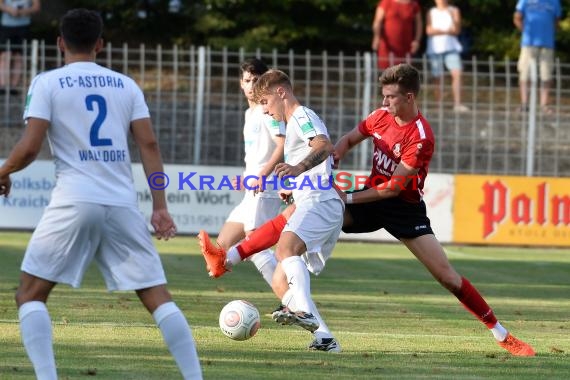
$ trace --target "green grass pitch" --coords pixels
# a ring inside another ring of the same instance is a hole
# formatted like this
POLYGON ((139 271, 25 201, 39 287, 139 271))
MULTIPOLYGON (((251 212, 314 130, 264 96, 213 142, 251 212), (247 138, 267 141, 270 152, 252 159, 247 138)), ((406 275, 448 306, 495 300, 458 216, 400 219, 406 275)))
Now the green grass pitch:
MULTIPOLYGON (((478 288, 493 308, 500 321, 515 335, 531 343, 538 353, 535 358, 516 358, 501 349, 487 330, 432 278, 402 245, 340 242, 321 276, 312 278, 313 296, 324 318, 341 343, 344 352, 337 354, 306 351, 312 335, 296 327, 276 325, 267 314, 279 304, 251 263, 243 263, 217 281, 208 277, 194 237, 178 237, 168 242, 155 242, 162 256, 172 294, 192 325, 205 379, 392 379, 568 379, 570 371, 570 249, 515 248, 447 246, 446 250, 454 266, 478 288), (225 303, 234 299, 245 299, 254 303, 262 315, 262 326, 255 338, 242 342, 235 342, 225 337, 218 329, 218 314, 225 303)), ((180 375, 151 317, 143 308, 134 293, 108 293, 96 268, 91 267, 80 290, 63 285, 56 287, 47 304, 54 324, 54 342, 60 379, 179 379, 180 375)), ((19 266, 30 233, 0 232, 0 379, 34 379, 33 371, 21 344, 13 295, 18 282, 19 266)))

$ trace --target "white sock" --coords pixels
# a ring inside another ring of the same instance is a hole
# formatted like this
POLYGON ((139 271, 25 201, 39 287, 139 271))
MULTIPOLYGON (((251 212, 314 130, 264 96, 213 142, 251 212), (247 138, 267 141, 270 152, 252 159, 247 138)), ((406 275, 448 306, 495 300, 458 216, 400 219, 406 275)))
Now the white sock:
POLYGON ((287 280, 289 284, 289 288, 292 292, 295 300, 297 310, 293 311, 299 311, 310 312, 311 308, 310 283, 310 276, 305 264, 300 256, 291 256, 293 257, 288 257, 281 261, 282 267, 286 275, 287 280))
POLYGON ((152 315, 162 334, 164 340, 175 360, 185 380, 201 380, 202 376, 201 369, 195 345, 190 326, 181 311, 174 302, 166 302, 158 307, 152 315))
POLYGON ((310 308, 310 312, 315 316, 319 323, 319 327, 314 333, 315 337, 318 338, 328 338, 333 337, 333 336, 330 330, 322 318, 316 306, 316 305, 312 299, 310 299, 311 306, 310 308))
POLYGON ((51 320, 45 303, 38 301, 31 301, 20 305, 19 312, 20 330, 23 343, 29 358, 33 365, 37 380, 57 380, 57 376, 54 353, 53 354, 52 331, 51 320))
POLYGON ((311 297, 311 289, 310 285, 311 278, 305 264, 300 256, 292 256, 280 262, 289 284, 289 288, 283 296, 281 303, 286 306, 292 311, 304 311, 313 314, 319 323, 319 328, 314 333, 316 338, 329 338, 334 337, 319 312, 315 303, 311 297), (299 287, 305 290, 299 291, 299 287))
POLYGON ((282 305, 286 306, 289 310, 293 311, 297 311, 298 310, 296 304, 294 296, 294 292, 290 289, 288 289, 283 296, 281 302, 282 305))
POLYGON ((254 264, 263 277, 266 282, 271 286, 272 282, 273 274, 277 265, 277 261, 275 257, 274 253, 271 249, 267 249, 258 253, 257 253, 250 257, 250 259, 254 264))
MULTIPOLYGON (((310 307, 308 311, 315 316, 319 323, 319 327, 314 333, 315 337, 320 339, 323 338, 330 338, 334 336, 322 318, 313 300, 310 298, 310 307)), ((284 295, 282 299, 282 304, 288 307, 292 311, 297 311, 294 293, 290 288, 284 295)))
POLYGON ((497 341, 502 342, 507 338, 508 332, 499 322, 497 322, 494 327, 490 329, 493 335, 497 341))
POLYGON ((227 251, 226 256, 226 268, 229 268, 228 269, 232 266, 237 264, 242 261, 241 257, 236 247, 234 246, 233 246, 227 251))

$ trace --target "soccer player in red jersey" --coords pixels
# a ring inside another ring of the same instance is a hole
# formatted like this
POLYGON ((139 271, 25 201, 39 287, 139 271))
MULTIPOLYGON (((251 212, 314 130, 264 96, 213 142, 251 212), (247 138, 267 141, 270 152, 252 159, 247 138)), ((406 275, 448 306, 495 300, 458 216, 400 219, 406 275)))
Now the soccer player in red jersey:
MULTIPOLYGON (((382 108, 376 110, 338 141, 333 152, 336 166, 349 150, 371 137, 374 145, 372 170, 366 187, 351 193, 338 192, 346 204, 343 226, 344 233, 362 233, 385 229, 404 244, 428 270, 440 284, 456 296, 463 306, 490 329, 498 344, 515 356, 534 356, 535 352, 531 346, 513 336, 499 323, 492 310, 474 286, 465 278, 458 274, 448 260, 443 248, 433 233, 422 196, 422 190, 436 143, 430 125, 419 111, 416 100, 420 87, 420 73, 409 64, 400 64, 386 69, 380 77, 383 101, 382 108), (378 178, 385 181, 378 184, 378 178)), ((266 245, 276 241, 274 235, 285 222, 286 217, 281 215, 260 228, 239 246, 235 248, 242 258, 266 245)))

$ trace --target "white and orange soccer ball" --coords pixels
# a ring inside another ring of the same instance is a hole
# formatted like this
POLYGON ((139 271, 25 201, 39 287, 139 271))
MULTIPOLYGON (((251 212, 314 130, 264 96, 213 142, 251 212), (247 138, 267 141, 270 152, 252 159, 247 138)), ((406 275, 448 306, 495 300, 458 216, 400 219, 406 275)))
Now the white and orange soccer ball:
POLYGON ((220 328, 224 335, 234 340, 242 341, 250 338, 255 335, 260 326, 260 317, 259 312, 255 306, 249 302, 242 300, 234 300, 225 305, 220 312, 219 321, 220 328))

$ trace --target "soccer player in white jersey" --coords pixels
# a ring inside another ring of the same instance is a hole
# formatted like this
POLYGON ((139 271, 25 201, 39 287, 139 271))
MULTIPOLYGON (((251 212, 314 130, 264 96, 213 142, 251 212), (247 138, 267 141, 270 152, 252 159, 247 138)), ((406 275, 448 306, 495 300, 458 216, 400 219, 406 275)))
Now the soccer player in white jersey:
MULTIPOLYGON (((293 192, 281 192, 284 197, 292 195, 296 205, 296 210, 281 233, 277 245, 276 256, 279 261, 273 277, 273 288, 285 308, 273 312, 273 317, 278 323, 298 325, 312 332, 314 337, 309 349, 333 352, 340 352, 340 346, 320 315, 311 297, 309 271, 317 275, 323 270, 326 261, 330 256, 338 238, 342 222, 343 204, 338 194, 332 187, 332 160, 331 155, 333 148, 325 125, 315 112, 301 105, 294 95, 291 83, 286 74, 278 70, 269 70, 259 78, 254 87, 255 100, 262 105, 264 111, 277 121, 285 121, 287 125, 284 152, 286 161, 277 165, 275 171, 279 178, 290 180, 287 186, 293 192)), ((226 256, 225 250, 216 247, 207 239, 202 239, 202 251, 211 268, 216 268, 221 276, 225 271, 229 261, 234 263, 232 257, 237 252, 231 249, 226 256)))
MULTIPOLYGON (((248 102, 248 108, 245 113, 245 121, 243 130, 245 150, 245 169, 240 181, 248 179, 246 183, 239 183, 239 189, 245 190, 244 198, 232 211, 220 231, 217 238, 217 244, 226 251, 232 246, 243 239, 259 226, 278 215, 282 204, 276 186, 263 186, 263 178, 267 177, 272 175, 276 164, 283 161, 283 148, 285 140, 285 126, 283 122, 278 122, 268 115, 264 114, 262 107, 253 100, 253 86, 259 77, 269 69, 261 60, 254 58, 244 61, 240 66, 240 86, 248 102)), ((277 264, 274 253, 271 249, 266 249, 250 257, 252 261, 267 283, 271 285, 274 271, 277 264)), ((208 266, 211 277, 219 277, 226 270, 208 266)), ((208 238, 206 231, 200 231, 199 235, 201 242, 208 238)))
POLYGON ((286 121, 285 162, 277 165, 274 172, 281 178, 290 178, 293 198, 296 205, 295 213, 291 216, 278 241, 276 255, 279 262, 275 272, 273 282, 288 285, 288 289, 282 297, 282 304, 288 308, 277 315, 277 321, 286 324, 298 324, 314 333, 314 340, 308 348, 334 352, 340 351, 340 347, 321 317, 311 296, 309 271, 317 276, 323 269, 326 261, 330 256, 340 233, 344 205, 332 185, 332 154, 334 146, 330 140, 326 126, 314 111, 301 105, 294 94, 291 82, 286 74, 278 70, 270 70, 260 77, 254 88, 255 99, 263 106, 263 110, 277 121, 286 121))
MULTIPOLYGON (((301 105, 294 95, 291 83, 286 74, 278 70, 269 70, 259 78, 254 87, 254 100, 262 105, 263 111, 277 121, 283 121, 287 123, 285 139, 285 163, 276 164, 275 172, 280 179, 291 181, 285 186, 293 191, 281 191, 281 197, 286 198, 291 195, 295 200, 296 208, 288 207, 285 212, 290 220, 279 237, 276 254, 278 263, 273 276, 272 287, 274 292, 281 301, 283 307, 276 310, 272 315, 276 322, 287 325, 296 324, 314 333, 314 339, 308 347, 313 350, 340 352, 340 346, 319 313, 311 297, 309 271, 317 275, 323 270, 326 261, 330 256, 340 233, 342 221, 343 204, 336 191, 332 187, 332 160, 331 155, 333 146, 329 138, 327 128, 314 111, 301 105), (296 212, 291 216, 293 208, 296 212)), ((205 235, 201 237, 202 252, 210 269, 220 276, 227 272, 227 267, 240 261, 240 252, 233 247, 228 251, 214 245, 205 235)))
MULTIPOLYGON (((163 170, 159 147, 153 132, 149 111, 142 92, 131 78, 95 64, 96 54, 103 48, 102 21, 98 13, 83 8, 68 11, 61 19, 58 46, 65 56, 65 67, 43 73, 35 77, 30 87, 24 117, 27 125, 22 136, 0 169, 0 195, 8 196, 11 184, 9 175, 24 168, 36 158, 46 134, 55 160, 57 181, 50 202, 31 238, 22 263, 20 284, 16 294, 22 340, 39 380, 57 379, 52 340, 51 322, 46 305, 49 294, 56 284, 64 283, 78 288, 89 264, 95 259, 109 290, 134 290, 157 324, 169 349, 185 379, 202 379, 201 369, 190 327, 181 311, 173 301, 166 287, 166 279, 159 256, 153 245, 145 220, 138 210, 127 140, 130 132, 138 148, 146 175, 163 170)), ((158 238, 167 240, 175 235, 176 227, 168 212, 164 192, 152 189, 153 209, 151 223, 158 238)))

